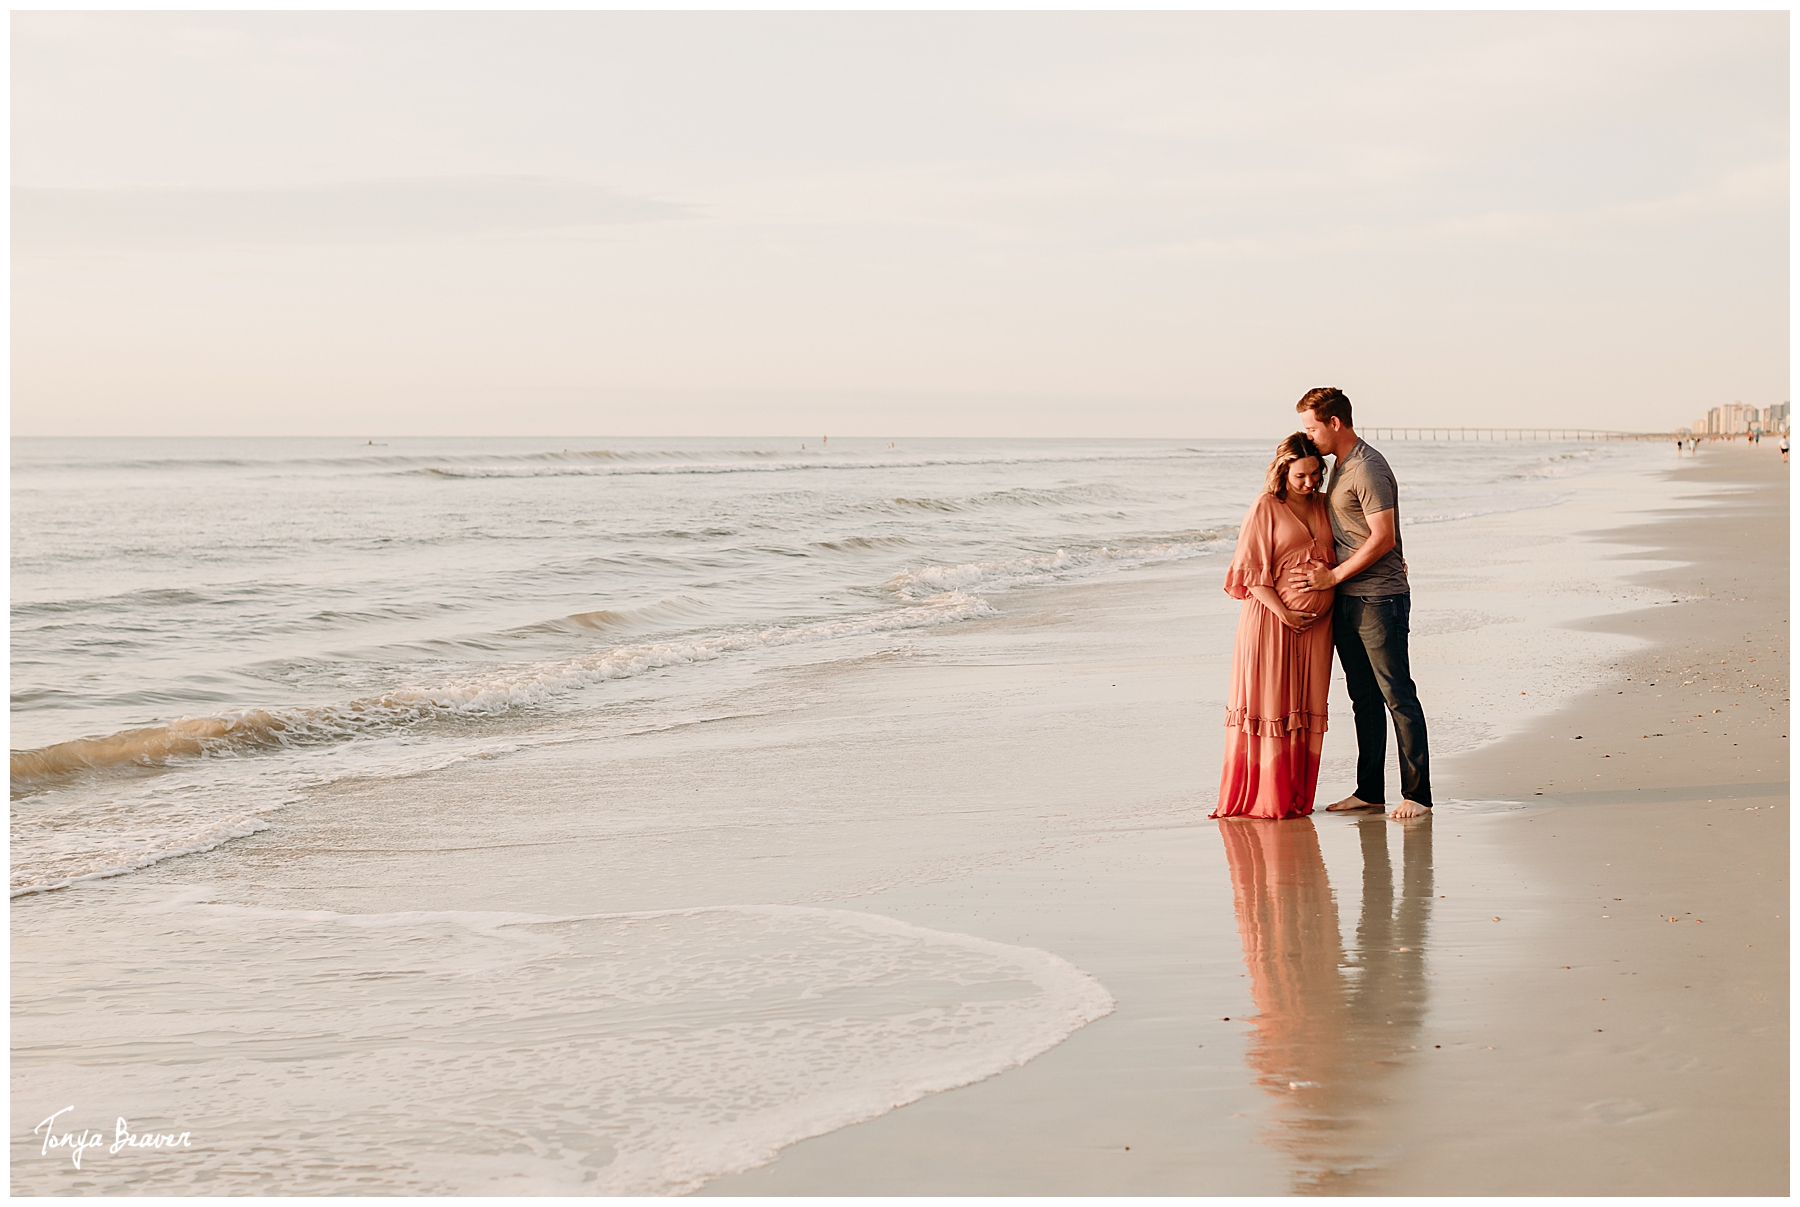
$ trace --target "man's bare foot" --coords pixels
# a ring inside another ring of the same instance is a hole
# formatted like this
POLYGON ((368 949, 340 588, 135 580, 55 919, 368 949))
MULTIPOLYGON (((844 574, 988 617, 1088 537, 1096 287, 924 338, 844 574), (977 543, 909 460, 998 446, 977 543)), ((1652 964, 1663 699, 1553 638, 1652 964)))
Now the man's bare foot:
POLYGON ((1326 811, 1331 812, 1382 812, 1386 809, 1384 804, 1373 804, 1362 800, 1353 794, 1337 802, 1327 806, 1326 811))
POLYGON ((1391 820, 1403 820, 1429 816, 1431 812, 1429 808, 1410 800, 1404 800, 1388 815, 1391 820))

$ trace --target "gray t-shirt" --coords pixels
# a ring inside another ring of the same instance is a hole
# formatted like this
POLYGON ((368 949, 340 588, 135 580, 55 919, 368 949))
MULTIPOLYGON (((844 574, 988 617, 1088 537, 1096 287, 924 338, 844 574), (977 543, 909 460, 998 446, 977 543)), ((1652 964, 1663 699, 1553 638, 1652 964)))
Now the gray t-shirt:
POLYGON ((1367 515, 1392 509, 1395 523, 1395 546, 1358 574, 1338 585, 1339 595, 1366 596, 1410 594, 1401 547, 1397 482, 1385 458, 1360 438, 1350 451, 1336 458, 1325 495, 1339 564, 1347 561, 1371 536, 1367 515))

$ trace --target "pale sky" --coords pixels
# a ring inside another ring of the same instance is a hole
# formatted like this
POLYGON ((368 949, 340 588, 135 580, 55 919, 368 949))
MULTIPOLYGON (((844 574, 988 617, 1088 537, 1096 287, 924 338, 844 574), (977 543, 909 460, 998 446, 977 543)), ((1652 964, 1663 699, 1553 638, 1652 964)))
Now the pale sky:
POLYGON ((1762 406, 1788 397, 1788 17, 1786 13, 15 13, 12 17, 12 410, 14 434, 1250 436, 1282 431, 1307 387, 1343 386, 1361 424, 1557 425, 1666 430, 1733 399, 1762 406))

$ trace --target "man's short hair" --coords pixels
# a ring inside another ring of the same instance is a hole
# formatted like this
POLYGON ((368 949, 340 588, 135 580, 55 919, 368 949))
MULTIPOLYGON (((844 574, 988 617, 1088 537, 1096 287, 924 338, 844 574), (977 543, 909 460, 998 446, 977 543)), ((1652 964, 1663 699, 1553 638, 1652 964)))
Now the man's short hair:
POLYGON ((1351 401, 1341 389, 1334 387, 1322 387, 1310 390, 1300 399, 1296 407, 1296 412, 1313 411, 1321 423, 1328 423, 1331 418, 1338 418, 1345 427, 1353 427, 1351 401))

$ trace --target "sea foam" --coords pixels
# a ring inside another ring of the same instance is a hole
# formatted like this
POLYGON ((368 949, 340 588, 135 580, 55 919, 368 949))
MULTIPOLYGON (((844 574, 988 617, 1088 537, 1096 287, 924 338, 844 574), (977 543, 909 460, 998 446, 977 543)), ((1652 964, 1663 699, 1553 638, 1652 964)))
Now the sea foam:
MULTIPOLYGON (((75 948, 42 928, 15 941, 14 957, 47 992, 14 998, 14 1108, 33 1121, 72 1102, 110 1131, 114 1116, 193 1131, 192 1149, 90 1157, 81 1172, 103 1193, 361 1193, 371 1185, 398 1194, 547 1193, 673 1194, 772 1160, 783 1147, 1021 1065, 1113 1009, 1113 996, 1090 976, 1055 954, 852 911, 768 905, 565 917, 496 913, 342 914, 203 904, 189 895, 134 909, 131 918, 75 948), (167 957, 157 978, 135 981, 134 1009, 124 1016, 105 1007, 115 969, 131 964, 138 928, 154 932, 167 957), (134 1057, 125 1076, 109 1054, 129 1048, 134 1057)), ((23 1127, 12 1158, 15 1189, 53 1190, 68 1180, 67 1158, 41 1155, 23 1127)))

